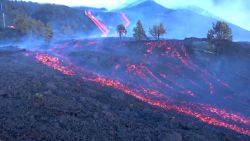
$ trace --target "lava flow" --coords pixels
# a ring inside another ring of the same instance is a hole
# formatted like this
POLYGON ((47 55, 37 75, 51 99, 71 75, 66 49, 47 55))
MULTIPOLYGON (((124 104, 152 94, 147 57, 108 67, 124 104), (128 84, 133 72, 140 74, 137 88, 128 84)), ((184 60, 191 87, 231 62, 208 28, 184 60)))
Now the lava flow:
MULTIPOLYGON (((230 129, 236 132, 250 136, 250 130, 243 128, 237 126, 237 125, 224 122, 213 117, 209 115, 206 115, 202 113, 196 112, 186 107, 180 106, 170 103, 170 101, 164 100, 155 100, 148 97, 143 94, 136 92, 136 90, 131 89, 126 86, 120 82, 119 81, 111 80, 105 78, 100 76, 97 77, 93 79, 89 79, 83 78, 84 80, 88 80, 96 82, 104 86, 112 87, 112 88, 120 90, 127 94, 128 94, 134 97, 151 105, 155 106, 160 107, 166 110, 173 110, 196 118, 203 122, 208 123, 208 124, 217 126, 224 127, 228 129, 230 129)), ((151 96, 156 94, 156 93, 155 91, 151 91, 154 93, 149 95, 151 95, 151 96)), ((157 94, 157 95, 161 95, 159 94, 157 94)), ((240 117, 235 117, 238 118, 240 117)))
MULTIPOLYGON (((205 123, 212 125, 226 128, 234 131, 238 133, 250 136, 250 130, 249 128, 250 122, 249 118, 237 113, 219 108, 213 105, 207 104, 207 99, 211 100, 215 100, 216 93, 218 93, 217 87, 223 90, 230 90, 230 86, 225 82, 213 75, 209 73, 209 71, 201 68, 192 62, 187 51, 183 46, 182 42, 176 41, 155 43, 157 42, 147 42, 143 45, 146 45, 145 51, 147 56, 146 61, 143 55, 140 63, 134 63, 129 55, 129 59, 125 59, 118 63, 110 62, 114 65, 112 72, 117 72, 117 76, 114 78, 96 71, 89 70, 86 73, 84 66, 71 65, 74 63, 68 63, 50 55, 45 53, 36 53, 35 58, 40 62, 66 75, 70 76, 75 75, 80 76, 82 80, 95 82, 103 86, 113 88, 138 99, 151 105, 159 107, 166 110, 170 110, 193 117, 205 123), (161 57, 159 62, 154 62, 149 58, 152 57, 161 57), (118 75, 120 73, 125 74, 125 78, 118 75), (162 55, 155 54, 155 52, 159 52, 160 49, 162 55), (203 104, 198 103, 197 100, 203 104)), ((56 53, 60 52, 62 48, 60 46, 56 46, 53 51, 56 53)), ((98 44, 96 42, 93 43, 88 41, 87 43, 89 46, 98 44)), ((108 62, 98 62, 97 64, 95 59, 95 66, 108 62)), ((63 44, 63 50, 67 49, 63 44)), ((77 43, 78 47, 82 45, 77 43)), ((72 48, 79 51, 78 48, 72 48)), ((217 96, 217 99, 222 98, 217 96)), ((95 55, 101 55, 96 53, 95 55)))
POLYGON ((128 28, 131 23, 129 19, 128 18, 125 13, 121 13, 120 15, 125 24, 125 27, 128 28))
POLYGON ((47 54, 43 53, 36 53, 36 56, 35 56, 38 61, 48 66, 53 68, 54 69, 59 71, 66 75, 71 75, 69 76, 75 75, 74 71, 72 70, 68 67, 63 66, 61 63, 62 63, 59 59, 59 58, 51 56, 47 54))
POLYGON ((88 19, 91 19, 97 27, 101 30, 102 34, 103 37, 107 37, 109 32, 110 32, 108 28, 99 20, 95 17, 94 16, 91 11, 85 11, 85 15, 88 17, 90 18, 88 19))

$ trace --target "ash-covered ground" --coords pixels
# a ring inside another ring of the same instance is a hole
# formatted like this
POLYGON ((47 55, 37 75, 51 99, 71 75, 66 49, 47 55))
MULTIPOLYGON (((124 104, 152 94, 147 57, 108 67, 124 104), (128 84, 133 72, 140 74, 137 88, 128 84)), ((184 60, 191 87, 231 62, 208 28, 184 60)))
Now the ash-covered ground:
POLYGON ((250 99, 248 85, 250 81, 249 76, 249 49, 226 52, 221 49, 206 48, 206 42, 164 41, 160 42, 150 41, 137 42, 131 41, 120 41, 113 39, 90 39, 88 40, 70 40, 55 43, 48 47, 41 47, 23 49, 13 46, 4 47, 0 48, 0 125, 0 140, 4 141, 63 140, 81 141, 90 140, 131 140, 194 141, 245 141, 250 140, 250 134, 249 103, 250 99), (223 52, 219 54, 214 52, 223 52))

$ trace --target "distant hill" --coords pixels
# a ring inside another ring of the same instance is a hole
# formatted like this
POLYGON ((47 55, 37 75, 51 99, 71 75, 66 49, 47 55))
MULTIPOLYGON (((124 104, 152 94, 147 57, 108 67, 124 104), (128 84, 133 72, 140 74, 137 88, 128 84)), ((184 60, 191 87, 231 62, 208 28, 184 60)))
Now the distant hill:
MULTIPOLYGON (((147 30, 152 24, 154 24, 159 22, 163 22, 166 25, 168 30, 168 34, 167 37, 170 38, 175 38, 182 39, 186 37, 206 37, 207 30, 211 28, 213 22, 215 22, 219 19, 214 16, 213 18, 211 15, 199 14, 195 11, 190 10, 180 9, 175 10, 166 8, 159 4, 151 0, 144 0, 140 2, 135 4, 128 5, 128 6, 121 9, 116 10, 116 12, 123 12, 127 13, 131 21, 135 21, 132 23, 135 24, 134 22, 138 19, 142 20, 147 30)), ((237 41, 242 40, 249 40, 250 32, 238 26, 229 23, 234 35, 234 39, 237 41)))
POLYGON ((85 10, 93 11, 98 12, 102 12, 109 11, 105 8, 98 8, 90 7, 81 6, 77 7, 72 7, 78 10, 84 11, 85 10))

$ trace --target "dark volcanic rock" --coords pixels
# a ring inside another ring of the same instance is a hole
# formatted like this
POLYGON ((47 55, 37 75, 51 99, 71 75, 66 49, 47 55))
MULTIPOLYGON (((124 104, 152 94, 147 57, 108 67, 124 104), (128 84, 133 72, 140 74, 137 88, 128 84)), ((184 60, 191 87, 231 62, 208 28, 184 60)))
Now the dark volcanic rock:
MULTIPOLYGON (((155 141, 159 140, 174 141, 212 141, 237 140, 238 136, 230 131, 226 131, 222 129, 208 126, 194 119, 174 112, 162 110, 148 105, 116 90, 110 88, 106 88, 91 82, 85 82, 77 85, 80 79, 64 75, 35 61, 32 57, 25 57, 20 51, 13 54, 0 55, 0 121, 0 140, 3 141, 99 141, 121 140, 126 141, 132 140, 137 141, 155 141), (228 133, 227 135, 221 133, 228 133)), ((247 136, 242 138, 249 140, 247 136)))

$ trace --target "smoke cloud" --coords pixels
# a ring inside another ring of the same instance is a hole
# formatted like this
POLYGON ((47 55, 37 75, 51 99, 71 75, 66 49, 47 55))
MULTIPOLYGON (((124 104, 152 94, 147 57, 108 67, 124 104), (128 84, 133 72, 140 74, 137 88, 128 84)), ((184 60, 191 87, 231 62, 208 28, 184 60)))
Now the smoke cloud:
POLYGON ((250 17, 249 13, 250 1, 246 0, 198 0, 186 1, 188 0, 155 0, 159 3, 169 8, 174 8, 179 9, 177 8, 196 7, 201 8, 210 13, 225 20, 241 27, 245 29, 250 30, 250 17))

